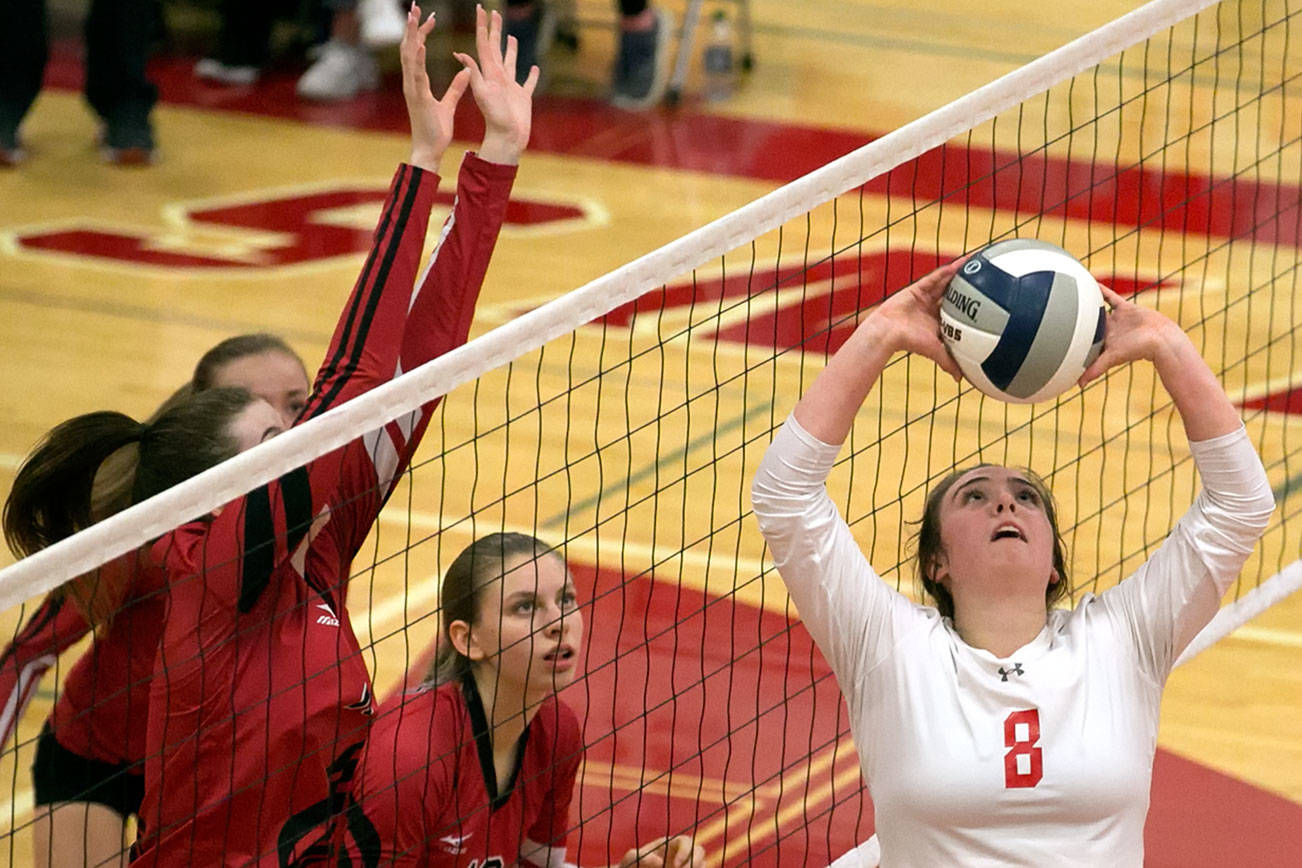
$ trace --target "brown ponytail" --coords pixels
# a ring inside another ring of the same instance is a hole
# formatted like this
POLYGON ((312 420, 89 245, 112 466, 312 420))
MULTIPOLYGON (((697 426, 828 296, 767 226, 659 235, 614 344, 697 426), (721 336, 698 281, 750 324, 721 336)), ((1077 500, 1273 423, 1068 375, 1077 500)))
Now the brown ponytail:
POLYGON ((113 412, 95 412, 76 417, 58 425, 48 433, 20 467, 3 509, 3 528, 6 541, 15 555, 24 558, 92 524, 91 506, 93 486, 97 470, 109 456, 128 445, 138 443, 148 429, 124 414, 113 412))
MULTIPOLYGON (((253 398, 245 389, 220 387, 174 401, 149 423, 142 424, 119 412, 99 412, 78 416, 53 428, 20 467, 3 509, 3 533, 11 550, 20 557, 31 555, 133 504, 138 503, 230 457, 238 452, 238 444, 229 432, 230 424, 253 398)), ((59 590, 72 598, 92 626, 106 624, 125 599, 131 579, 131 571, 101 568, 71 580, 59 590)))

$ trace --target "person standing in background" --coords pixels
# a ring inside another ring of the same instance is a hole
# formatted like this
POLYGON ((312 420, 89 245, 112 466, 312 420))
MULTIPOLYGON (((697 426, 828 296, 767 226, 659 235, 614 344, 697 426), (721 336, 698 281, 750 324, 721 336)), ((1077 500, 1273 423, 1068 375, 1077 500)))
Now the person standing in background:
MULTIPOLYGON (((157 0, 90 0, 85 26, 86 69, 84 94, 102 125, 97 140, 104 160, 125 167, 152 163, 156 149, 150 114, 157 99, 157 88, 146 78, 146 59, 160 19, 157 0)), ((0 3, 0 117, 0 166, 15 166, 25 158, 18 130, 39 92, 49 55, 48 11, 45 0, 5 0, 0 3)))

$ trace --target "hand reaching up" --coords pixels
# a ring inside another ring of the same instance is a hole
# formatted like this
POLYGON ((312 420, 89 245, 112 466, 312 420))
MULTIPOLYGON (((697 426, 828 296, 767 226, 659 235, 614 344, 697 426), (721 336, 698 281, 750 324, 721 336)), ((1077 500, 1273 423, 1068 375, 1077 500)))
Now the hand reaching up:
POLYGON ((433 96, 426 67, 426 40, 436 23, 433 15, 421 23, 419 6, 414 3, 408 13, 405 32, 400 48, 403 76, 403 91, 409 115, 412 145, 411 165, 437 173, 443 154, 452 138, 454 116, 457 105, 470 82, 471 72, 463 68, 453 79, 441 100, 436 100, 433 96))
POLYGON ((695 843, 691 837, 683 835, 660 838, 629 851, 618 864, 618 868, 696 868, 705 868, 705 853, 703 848, 695 843))
POLYGON ((524 85, 516 83, 516 61, 518 48, 514 37, 508 37, 504 54, 502 50, 502 19, 497 10, 489 13, 477 5, 476 14, 476 49, 478 60, 462 53, 453 53, 469 75, 469 85, 485 122, 485 137, 478 154, 482 159, 501 164, 516 165, 527 143, 531 131, 532 96, 539 77, 539 69, 533 66, 524 85))

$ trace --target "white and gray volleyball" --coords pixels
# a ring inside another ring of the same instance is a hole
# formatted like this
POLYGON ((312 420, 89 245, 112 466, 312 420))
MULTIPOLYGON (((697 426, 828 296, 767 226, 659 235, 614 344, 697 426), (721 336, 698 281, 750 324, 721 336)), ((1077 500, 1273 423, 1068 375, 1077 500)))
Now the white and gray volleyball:
POLYGON ((1059 246, 1033 239, 1012 239, 992 244, 971 256, 947 286, 940 312, 942 335, 965 377, 984 393, 1010 403, 1031 403, 1054 398, 1072 386, 1102 350, 1107 314, 1098 284, 1083 265, 1059 246))

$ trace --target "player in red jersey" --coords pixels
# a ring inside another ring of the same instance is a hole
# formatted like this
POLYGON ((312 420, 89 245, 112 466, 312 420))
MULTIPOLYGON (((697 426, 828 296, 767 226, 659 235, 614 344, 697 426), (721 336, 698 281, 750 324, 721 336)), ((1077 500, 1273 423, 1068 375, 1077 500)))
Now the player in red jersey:
MULTIPOLYGON (((95 639, 89 650, 72 666, 38 740, 34 765, 34 856, 36 866, 124 863, 127 818, 138 811, 142 792, 147 685, 161 628, 163 599, 159 571, 134 554, 108 564, 95 576, 98 593, 78 599, 76 582, 49 594, 0 656, 0 744, 9 743, 45 671, 69 648, 94 629, 95 639)), ((271 405, 287 428, 302 410, 311 387, 301 359, 281 338, 268 334, 245 334, 226 339, 208 350, 197 364, 191 379, 154 414, 153 422, 190 395, 216 388, 240 387, 271 405)), ((132 504, 140 445, 134 442, 99 461, 87 457, 86 488, 61 488, 42 478, 42 467, 54 471, 36 451, 19 471, 8 502, 7 528, 18 552, 29 553, 14 537, 24 535, 20 525, 35 519, 36 497, 42 498, 45 522, 59 512, 77 513, 93 524, 132 504)), ((212 453, 212 462, 234 455, 235 446, 212 453)), ((64 524, 70 533, 85 521, 69 518, 64 524)), ((207 461, 189 465, 187 472, 206 469, 207 461)), ((135 428, 143 435, 149 423, 135 428)), ((193 444, 180 447, 193 454, 193 444)))
MULTIPOLYGON (((204 520, 181 527, 152 547, 169 575, 168 611, 151 684, 141 840, 135 865, 237 865, 303 862, 327 850, 327 824, 346 790, 372 714, 371 684, 345 605, 349 566, 425 430, 433 402, 257 489, 204 520)), ((402 49, 404 88, 412 124, 412 162, 399 168, 366 264, 342 315, 302 419, 310 419, 453 348, 466 339, 477 295, 501 224, 519 157, 528 139, 536 72, 521 86, 514 81, 514 46, 501 53, 501 16, 479 13, 477 65, 468 59, 441 101, 433 99, 425 71, 424 43, 434 20, 420 24, 413 6, 402 49), (453 110, 468 85, 484 115, 486 132, 478 155, 468 155, 462 167, 455 205, 423 282, 416 273, 438 178, 435 172, 451 137, 453 110)))
MULTIPOLYGON (((560 554, 530 535, 498 532, 479 539, 458 555, 447 571, 441 587, 442 642, 429 683, 386 702, 373 725, 337 839, 345 854, 339 864, 423 866, 430 868, 563 868, 565 862, 570 802, 583 752, 579 720, 554 694, 574 678, 583 629, 573 581, 560 554)), ((680 868, 704 866, 704 852, 688 836, 659 839, 628 852, 617 865, 680 868)))
MULTIPOLYGON (((61 651, 93 628, 97 634, 91 648, 71 670, 38 742, 33 767, 36 865, 119 864, 124 855, 124 826, 140 802, 148 680, 161 627, 164 578, 156 564, 137 550, 70 581, 48 597, 0 660, 0 689, 5 690, 5 735, 7 739, 40 674, 61 651)), ((276 411, 241 388, 216 388, 173 398, 152 420, 141 424, 120 413, 90 413, 70 420, 52 430, 19 470, 5 504, 4 533, 11 548, 19 555, 29 555, 135 502, 143 500, 257 443, 267 425, 280 426, 276 411)))

